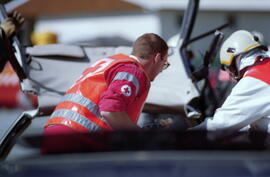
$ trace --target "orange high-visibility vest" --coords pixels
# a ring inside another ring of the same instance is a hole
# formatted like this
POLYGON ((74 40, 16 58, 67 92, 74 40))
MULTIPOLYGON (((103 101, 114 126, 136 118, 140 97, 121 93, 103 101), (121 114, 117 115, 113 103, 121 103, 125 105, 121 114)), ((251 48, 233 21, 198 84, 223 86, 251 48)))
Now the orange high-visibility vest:
MULTIPOLYGON (((63 125, 71 128, 77 131, 82 132, 87 132, 105 130, 113 130, 110 126, 106 121, 100 114, 98 105, 100 96, 108 87, 106 82, 104 73, 112 67, 117 64, 126 62, 130 62, 134 63, 143 71, 144 71, 140 63, 136 60, 127 56, 120 54, 105 58, 98 61, 84 71, 82 75, 70 89, 66 93, 61 101, 56 107, 50 119, 47 121, 46 126, 53 125, 63 125)), ((148 89, 145 89, 140 97, 135 98, 134 102, 130 104, 126 112, 134 123, 137 123, 138 119, 143 107, 146 98, 149 90, 149 86, 148 89)), ((130 81, 135 85, 137 94, 139 88, 139 83, 136 77, 128 73, 122 72, 118 72, 114 78, 114 80, 126 80, 130 81)), ((149 85, 150 82, 148 78, 149 85)))

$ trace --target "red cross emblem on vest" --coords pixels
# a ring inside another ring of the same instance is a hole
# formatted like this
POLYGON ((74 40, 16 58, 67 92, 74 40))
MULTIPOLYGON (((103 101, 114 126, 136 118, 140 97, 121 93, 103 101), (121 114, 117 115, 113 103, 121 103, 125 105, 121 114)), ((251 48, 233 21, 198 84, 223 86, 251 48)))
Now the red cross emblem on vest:
POLYGON ((124 85, 121 87, 121 91, 124 96, 130 96, 132 94, 132 90, 130 86, 128 85, 124 85))

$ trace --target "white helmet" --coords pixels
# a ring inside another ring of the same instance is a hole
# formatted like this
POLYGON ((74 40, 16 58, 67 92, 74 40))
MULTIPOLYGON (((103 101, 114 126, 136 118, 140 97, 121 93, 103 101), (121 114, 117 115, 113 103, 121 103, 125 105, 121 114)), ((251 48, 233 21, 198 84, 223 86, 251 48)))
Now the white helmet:
POLYGON ((229 66, 231 65, 235 57, 236 56, 242 53, 244 53, 256 47, 261 46, 261 44, 257 42, 257 38, 249 32, 244 30, 238 30, 230 35, 224 42, 221 47, 220 54, 220 62, 222 65, 229 66))

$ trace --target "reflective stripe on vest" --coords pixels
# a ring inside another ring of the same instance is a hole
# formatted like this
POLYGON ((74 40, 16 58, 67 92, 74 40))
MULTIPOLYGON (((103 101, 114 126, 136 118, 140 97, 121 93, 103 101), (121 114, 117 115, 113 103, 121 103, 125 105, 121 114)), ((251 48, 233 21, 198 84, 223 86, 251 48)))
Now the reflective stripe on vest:
POLYGON ((97 131, 101 130, 101 128, 85 117, 75 112, 65 109, 59 109, 61 110, 56 110, 52 115, 52 117, 63 117, 70 120, 74 121, 79 124, 91 131, 97 131))
POLYGON ((117 73, 113 80, 113 81, 118 80, 126 80, 133 83, 135 85, 136 89, 136 96, 139 90, 139 86, 140 87, 139 83, 136 77, 129 73, 125 72, 120 72, 118 73, 117 73))
POLYGON ((105 121, 105 120, 100 114, 99 107, 93 102, 87 98, 77 94, 71 93, 69 94, 64 95, 63 99, 61 100, 62 102, 66 101, 70 101, 78 104, 86 108, 93 114, 98 118, 101 120, 105 121))

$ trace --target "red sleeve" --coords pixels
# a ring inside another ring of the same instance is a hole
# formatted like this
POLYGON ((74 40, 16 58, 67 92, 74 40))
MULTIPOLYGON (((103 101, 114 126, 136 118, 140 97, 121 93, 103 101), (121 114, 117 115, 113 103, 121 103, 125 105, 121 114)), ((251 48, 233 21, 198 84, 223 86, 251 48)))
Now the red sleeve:
POLYGON ((148 85, 147 79, 143 71, 138 68, 135 63, 121 63, 108 70, 105 74, 105 78, 108 85, 108 89, 102 94, 100 99, 99 104, 100 111, 118 112, 122 111, 126 111, 129 105, 133 102, 136 97, 139 97, 146 88, 149 87, 148 85))

